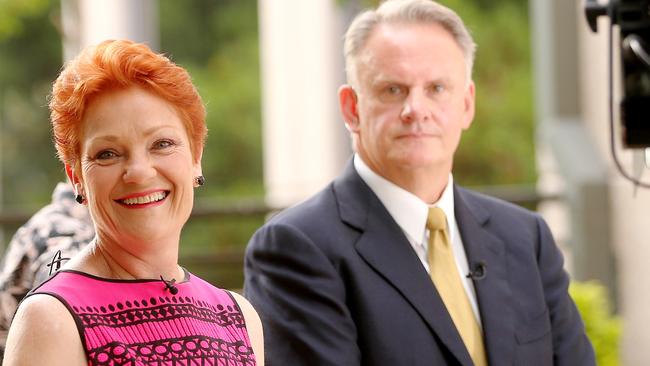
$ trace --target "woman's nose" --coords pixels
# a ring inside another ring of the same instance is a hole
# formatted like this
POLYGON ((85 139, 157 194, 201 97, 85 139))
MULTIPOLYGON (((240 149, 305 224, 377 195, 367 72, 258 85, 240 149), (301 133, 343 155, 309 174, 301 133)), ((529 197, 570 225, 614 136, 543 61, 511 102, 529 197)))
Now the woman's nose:
POLYGON ((125 169, 123 176, 124 183, 130 183, 137 184, 145 182, 156 174, 153 166, 149 157, 143 154, 137 154, 129 157, 126 164, 125 169))

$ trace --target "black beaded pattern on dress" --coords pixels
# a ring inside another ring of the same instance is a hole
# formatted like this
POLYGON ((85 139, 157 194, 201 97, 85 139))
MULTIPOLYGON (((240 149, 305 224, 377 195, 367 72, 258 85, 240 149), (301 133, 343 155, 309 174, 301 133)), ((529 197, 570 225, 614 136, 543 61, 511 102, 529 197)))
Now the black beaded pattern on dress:
MULTIPOLYGON (((194 365, 256 365, 252 349, 241 340, 229 341, 219 338, 200 335, 172 338, 167 338, 151 342, 139 343, 109 342, 97 348, 87 350, 90 365, 163 365, 167 366, 194 365)), ((143 324, 172 322, 176 319, 191 318, 199 322, 225 327, 245 328, 244 318, 239 309, 229 305, 225 306, 220 304, 215 306, 188 296, 171 296, 130 300, 99 307, 73 306, 73 310, 80 319, 86 335, 98 327, 113 328, 122 332, 139 331, 138 326, 143 324)))

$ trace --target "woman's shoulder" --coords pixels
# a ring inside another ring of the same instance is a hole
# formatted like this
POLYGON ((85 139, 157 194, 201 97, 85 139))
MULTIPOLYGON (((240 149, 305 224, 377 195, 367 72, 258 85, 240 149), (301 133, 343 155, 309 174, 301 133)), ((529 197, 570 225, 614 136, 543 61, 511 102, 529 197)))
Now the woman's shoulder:
POLYGON ((247 330, 256 359, 257 365, 263 365, 264 355, 263 327, 259 316, 257 312, 247 299, 235 292, 229 290, 229 292, 240 308, 245 320, 247 330))
POLYGON ((28 296, 19 306, 11 325, 7 339, 4 364, 9 365, 36 364, 61 365, 85 364, 85 355, 75 321, 63 302, 54 296, 36 293, 28 296))
POLYGON ((241 310, 241 311, 245 318, 247 326, 254 325, 252 323, 259 323, 261 328, 261 322, 256 310, 254 308, 246 298, 236 292, 226 290, 230 295, 241 310))
POLYGON ((63 302, 58 298, 46 293, 34 293, 27 296, 20 304, 12 324, 22 320, 36 321, 40 322, 55 321, 67 317, 73 322, 73 319, 63 302))

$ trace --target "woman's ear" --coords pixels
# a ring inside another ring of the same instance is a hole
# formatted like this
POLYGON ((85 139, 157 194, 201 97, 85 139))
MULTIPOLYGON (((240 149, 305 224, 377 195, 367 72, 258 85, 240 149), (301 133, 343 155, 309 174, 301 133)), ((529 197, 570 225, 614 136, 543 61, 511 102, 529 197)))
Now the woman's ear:
POLYGON ((197 155, 194 159, 193 168, 193 177, 202 176, 202 163, 201 165, 203 150, 201 149, 202 150, 198 152, 198 157, 197 155))
POLYGON ((65 170, 69 180, 73 188, 75 195, 75 200, 80 204, 86 204, 87 202, 84 190, 80 180, 75 174, 73 169, 69 164, 65 164, 65 170))
POLYGON ((70 182, 73 186, 80 181, 79 180, 77 177, 76 177, 72 168, 69 164, 65 164, 65 168, 66 174, 70 182))

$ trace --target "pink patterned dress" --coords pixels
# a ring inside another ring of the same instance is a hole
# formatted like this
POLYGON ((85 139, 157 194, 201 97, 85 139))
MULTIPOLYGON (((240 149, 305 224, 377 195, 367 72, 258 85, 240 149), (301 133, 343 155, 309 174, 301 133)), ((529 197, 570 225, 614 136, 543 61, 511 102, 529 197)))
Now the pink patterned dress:
POLYGON ((157 366, 206 365, 250 366, 256 364, 242 312, 231 293, 213 286, 201 279, 186 272, 186 277, 182 282, 174 284, 160 280, 115 280, 101 278, 78 271, 61 270, 29 294, 46 294, 56 297, 67 307, 76 322, 89 365, 153 365, 157 366))

